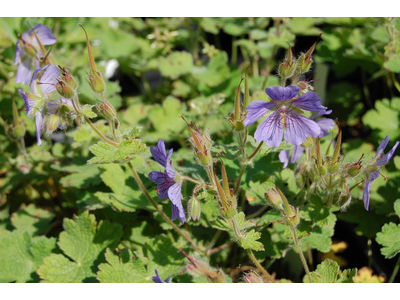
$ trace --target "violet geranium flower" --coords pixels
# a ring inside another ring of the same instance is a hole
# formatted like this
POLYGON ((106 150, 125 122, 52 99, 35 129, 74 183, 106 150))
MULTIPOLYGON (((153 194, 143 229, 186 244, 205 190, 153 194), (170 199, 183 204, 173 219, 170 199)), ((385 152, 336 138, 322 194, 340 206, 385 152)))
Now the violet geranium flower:
POLYGON ((320 104, 321 99, 313 92, 308 92, 298 97, 296 97, 301 88, 294 86, 276 87, 267 88, 266 92, 271 100, 270 102, 259 100, 255 100, 250 103, 247 108, 248 114, 244 122, 245 126, 248 126, 267 114, 267 118, 258 126, 254 136, 257 142, 265 142, 267 146, 274 147, 278 147, 282 140, 284 129, 285 133, 284 139, 288 143, 294 145, 300 145, 306 140, 307 136, 316 137, 320 134, 321 130, 316 122, 307 118, 302 115, 303 111, 318 111, 327 109, 320 104))
POLYGON ((42 142, 40 137, 41 137, 42 130, 44 121, 44 110, 46 105, 46 101, 54 90, 56 90, 55 84, 57 80, 59 74, 59 70, 56 66, 52 65, 47 65, 39 69, 35 70, 30 83, 30 88, 32 93, 24 93, 22 89, 18 89, 25 103, 26 111, 29 118, 35 117, 36 132, 37 138, 37 145, 40 146, 42 142), (40 81, 47 84, 39 84, 38 79, 41 74, 40 81), (43 73, 41 71, 45 69, 43 73))
POLYGON ((399 141, 397 141, 392 149, 384 156, 384 151, 389 141, 389 134, 380 144, 377 150, 375 157, 369 162, 367 164, 365 168, 365 182, 364 192, 363 196, 364 206, 367 211, 369 210, 370 196, 370 189, 373 181, 379 177, 381 167, 385 164, 390 160, 399 144, 399 141))
POLYGON ((160 199, 164 199, 169 198, 172 204, 172 221, 178 218, 183 224, 185 221, 185 211, 182 204, 181 199, 181 189, 182 179, 179 173, 174 170, 169 160, 173 152, 171 148, 167 154, 166 153, 165 145, 163 140, 160 140, 155 148, 151 145, 150 150, 155 160, 165 169, 164 172, 154 171, 149 173, 149 177, 153 182, 157 184, 157 194, 160 199))
MULTIPOLYGON (((327 118, 316 121, 321 130, 320 134, 317 137, 321 138, 327 136, 329 133, 329 129, 335 128, 334 127, 334 122, 332 119, 327 118)), ((298 145, 293 146, 292 155, 290 162, 293 164, 299 159, 304 150, 303 146, 298 145)), ((290 150, 282 150, 279 155, 279 157, 280 161, 284 164, 282 168, 286 168, 289 162, 289 154, 290 150)), ((326 111, 327 110, 322 110, 315 115, 310 118, 312 120, 319 116, 329 114, 333 111, 332 110, 326 111)))
POLYGON ((56 38, 51 34, 51 29, 46 26, 39 24, 21 35, 21 41, 17 41, 14 65, 19 64, 16 76, 16 83, 28 84, 32 73, 31 69, 33 64, 34 70, 39 69, 40 66, 39 61, 39 57, 43 56, 42 50, 40 49, 39 44, 35 36, 33 31, 35 31, 37 37, 42 45, 51 45, 56 42, 56 38))
POLYGON ((152 277, 152 280, 156 283, 170 283, 171 279, 172 278, 168 277, 167 282, 161 279, 158 273, 157 269, 155 269, 156 276, 152 277))

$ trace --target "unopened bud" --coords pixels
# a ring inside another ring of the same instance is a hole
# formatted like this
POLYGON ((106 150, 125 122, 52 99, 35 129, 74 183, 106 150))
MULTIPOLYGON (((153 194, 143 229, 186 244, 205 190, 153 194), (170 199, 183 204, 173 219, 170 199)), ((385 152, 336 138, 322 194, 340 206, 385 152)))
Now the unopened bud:
POLYGON ((305 180, 306 178, 304 174, 299 173, 298 175, 297 173, 295 180, 296 178, 296 183, 299 189, 300 188, 304 187, 306 181, 305 180))
POLYGON ((338 198, 338 200, 337 204, 341 209, 345 209, 346 207, 350 205, 352 198, 351 194, 349 193, 341 193, 338 198))
POLYGON ((316 166, 316 173, 321 176, 326 175, 327 173, 327 169, 325 165, 319 165, 321 166, 316 166))
POLYGON ((228 207, 224 207, 220 208, 220 211, 221 215, 225 218, 230 219, 234 218, 237 213, 236 208, 232 206, 228 207))
POLYGON ((97 105, 96 103, 96 107, 99 112, 103 114, 104 118, 107 120, 111 120, 116 119, 117 114, 115 109, 112 104, 108 101, 107 100, 103 100, 102 105, 97 105))
POLYGON ((59 81, 59 82, 55 84, 57 91, 61 96, 67 99, 71 99, 74 96, 75 92, 70 86, 61 81, 59 81))
POLYGON ((50 135, 53 131, 57 129, 59 124, 60 120, 59 116, 56 114, 52 114, 49 118, 47 124, 47 134, 50 135))
MULTIPOLYGON (((362 169, 359 163, 354 163, 356 164, 353 164, 347 168, 347 172, 349 176, 354 177, 358 176, 361 173, 362 169)), ((372 171, 373 172, 379 169, 377 166, 377 169, 372 171)), ((376 166, 372 165, 370 165, 374 167, 376 166)), ((368 167, 367 165, 367 171, 368 169, 369 165, 368 167)))
POLYGON ((279 193, 275 188, 272 188, 268 190, 264 195, 267 202, 271 207, 280 207, 282 204, 282 199, 279 193))
POLYGON ((307 136, 306 140, 301 144, 301 148, 302 147, 306 149, 312 147, 314 144, 313 139, 309 136, 307 136))
POLYGON ((334 163, 329 163, 328 166, 328 170, 331 175, 332 173, 332 175, 337 173, 340 167, 340 163, 338 162, 334 163))
POLYGON ((78 85, 76 81, 72 75, 70 74, 69 70, 65 69, 60 66, 59 67, 62 71, 62 77, 61 75, 62 81, 63 81, 67 84, 74 90, 76 90, 78 87, 78 85))
POLYGON ((209 276, 208 279, 209 282, 212 283, 225 283, 227 282, 226 279, 224 272, 222 270, 218 269, 215 273, 216 273, 216 276, 214 277, 209 276))
POLYGON ((284 61, 278 68, 278 75, 281 77, 286 79, 292 77, 296 69, 296 67, 297 65, 295 61, 289 62, 284 61))
POLYGON ((195 197, 194 197, 189 200, 187 208, 189 217, 189 219, 191 219, 194 221, 199 220, 201 215, 201 204, 199 200, 195 197))
POLYGON ((245 282, 248 283, 263 283, 263 281, 261 277, 254 271, 251 271, 245 275, 245 282))

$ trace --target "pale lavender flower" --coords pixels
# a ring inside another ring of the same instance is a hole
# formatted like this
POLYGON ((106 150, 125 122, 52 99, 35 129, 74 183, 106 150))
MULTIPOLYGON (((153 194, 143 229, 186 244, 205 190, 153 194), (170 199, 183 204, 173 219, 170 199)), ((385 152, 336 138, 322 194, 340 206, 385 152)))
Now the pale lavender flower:
POLYGON ((32 71, 32 64, 34 70, 39 69, 40 66, 38 58, 43 56, 42 50, 40 49, 39 44, 33 32, 35 32, 42 45, 51 45, 56 42, 56 38, 51 34, 51 29, 46 26, 38 24, 36 26, 21 35, 21 40, 17 41, 14 65, 19 64, 16 76, 16 83, 28 84, 31 77, 32 71))
POLYGON ((166 152, 164 141, 160 140, 155 148, 151 145, 150 150, 155 160, 165 169, 164 172, 154 171, 149 173, 149 177, 153 182, 157 184, 157 194, 160 199, 164 199, 169 198, 172 204, 172 221, 178 218, 183 224, 185 221, 185 211, 182 204, 181 199, 181 188, 182 180, 180 175, 173 168, 169 160, 173 152, 173 148, 169 150, 168 155, 166 152))
POLYGON ((248 126, 267 114, 267 118, 258 126, 254 136, 257 142, 265 142, 267 146, 274 147, 278 147, 282 140, 284 129, 285 133, 284 139, 288 143, 294 145, 300 145, 306 140, 307 136, 316 137, 322 132, 317 123, 307 118, 302 115, 303 111, 318 111, 327 109, 320 104, 321 99, 313 92, 308 92, 296 98, 300 88, 295 86, 289 86, 287 87, 275 87, 267 88, 266 92, 271 100, 270 102, 259 100, 252 101, 247 108, 248 114, 245 120, 245 126, 248 126))
POLYGON ((157 269, 155 269, 156 276, 152 277, 152 280, 156 283, 170 283, 171 279, 172 278, 168 277, 167 282, 166 282, 160 278, 159 274, 158 273, 157 269))
POLYGON ((393 155, 399 144, 399 141, 397 141, 392 149, 384 156, 384 151, 389 141, 389 134, 380 144, 377 150, 375 157, 369 162, 367 164, 365 168, 365 182, 364 192, 363 196, 364 206, 367 211, 369 210, 370 196, 370 189, 373 181, 379 177, 381 167, 389 161, 393 155))
MULTIPOLYGON (((331 119, 326 118, 316 121, 321 130, 320 134, 317 137, 321 138, 327 136, 329 133, 329 129, 335 128, 334 127, 334 121, 331 119)), ((295 145, 293 148, 292 152, 292 156, 290 160, 291 163, 293 164, 300 158, 302 153, 304 152, 304 148, 303 147, 299 145, 295 145)), ((284 164, 283 168, 286 168, 289 162, 289 151, 291 150, 282 150, 279 155, 279 157, 280 161, 284 164)), ((333 111, 332 110, 326 111, 327 110, 322 110, 315 115, 310 118, 312 120, 319 116, 329 114, 333 111)))
POLYGON ((37 145, 40 146, 42 142, 40 137, 41 137, 44 119, 44 109, 46 105, 46 100, 50 95, 56 88, 54 85, 57 81, 57 78, 59 74, 59 70, 56 66, 52 65, 47 65, 43 67, 34 71, 30 84, 30 88, 32 93, 24 93, 22 89, 18 89, 25 103, 26 111, 29 118, 35 117, 36 132, 37 138, 37 145), (45 70, 39 80, 47 84, 39 84, 37 81, 38 77, 45 68, 45 70))

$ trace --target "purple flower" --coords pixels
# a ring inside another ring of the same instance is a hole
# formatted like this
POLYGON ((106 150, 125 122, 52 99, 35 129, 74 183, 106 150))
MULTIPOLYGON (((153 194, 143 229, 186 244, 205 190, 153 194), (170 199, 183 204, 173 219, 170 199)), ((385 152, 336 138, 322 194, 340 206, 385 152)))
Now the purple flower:
POLYGON ((303 110, 308 111, 317 111, 327 109, 320 104, 321 99, 313 92, 308 92, 296 98, 300 88, 295 86, 289 86, 287 87, 275 87, 267 88, 266 92, 271 100, 270 102, 259 100, 252 101, 247 108, 248 114, 245 120, 245 126, 248 126, 267 114, 267 118, 258 126, 254 136, 257 142, 264 141, 268 147, 278 147, 282 140, 284 129, 285 131, 285 141, 290 144, 295 145, 299 145, 303 143, 308 136, 316 137, 322 132, 317 123, 303 116, 303 110))
POLYGON ((365 208, 368 212, 369 209, 370 197, 370 189, 373 181, 379 177, 380 173, 380 168, 390 160, 399 144, 399 141, 397 141, 392 149, 384 156, 384 151, 389 141, 389 134, 380 144, 377 150, 375 157, 366 165, 365 170, 366 170, 365 177, 365 181, 366 183, 364 189, 363 199, 365 208))
POLYGON ((57 81, 57 78, 59 74, 59 70, 56 66, 52 65, 47 65, 43 67, 34 71, 30 84, 30 88, 32 93, 24 93, 22 89, 18 89, 25 103, 26 111, 29 118, 35 117, 35 121, 37 138, 37 145, 40 146, 42 142, 40 137, 41 137, 44 119, 44 111, 46 104, 46 100, 50 95, 56 88, 54 85, 57 81), (40 81, 47 84, 40 84, 36 81, 41 73, 40 81), (45 69, 42 75, 41 71, 45 69))
POLYGON ((43 54, 38 42, 33 32, 35 30, 36 34, 42 45, 51 45, 56 42, 56 38, 52 34, 50 28, 41 24, 37 24, 36 26, 21 35, 21 41, 17 41, 14 65, 19 64, 16 76, 16 83, 20 82, 23 84, 28 84, 32 73, 31 69, 33 63, 34 69, 39 69, 40 65, 39 63, 39 59, 43 54))
POLYGON ((160 278, 159 274, 158 273, 157 269, 155 269, 156 276, 152 277, 152 280, 156 283, 170 283, 171 279, 172 278, 168 277, 167 282, 166 282, 160 278))
MULTIPOLYGON (((327 119, 323 119, 316 121, 316 122, 320 128, 321 132, 320 133, 317 137, 321 138, 327 136, 329 133, 329 129, 335 128, 334 127, 334 121, 331 119, 325 118, 327 119)), ((300 157, 303 152, 304 152, 304 148, 302 146, 296 145, 293 148, 292 156, 290 162, 294 164, 300 157)), ((288 164, 289 160, 289 151, 291 150, 282 150, 279 155, 279 156, 280 161, 284 164, 283 168, 286 168, 288 164)), ((319 116, 329 114, 333 111, 332 110, 326 111, 327 110, 322 110, 315 115, 310 118, 312 120, 319 116)))
POLYGON ((165 169, 164 172, 154 171, 149 173, 149 177, 153 182, 157 184, 157 194, 160 199, 164 199, 169 198, 172 204, 172 221, 178 218, 183 224, 185 221, 185 211, 182 205, 181 198, 181 189, 182 179, 180 175, 173 168, 169 160, 173 152, 171 148, 167 154, 166 153, 165 145, 163 140, 160 140, 155 148, 151 145, 150 150, 155 160, 165 169))

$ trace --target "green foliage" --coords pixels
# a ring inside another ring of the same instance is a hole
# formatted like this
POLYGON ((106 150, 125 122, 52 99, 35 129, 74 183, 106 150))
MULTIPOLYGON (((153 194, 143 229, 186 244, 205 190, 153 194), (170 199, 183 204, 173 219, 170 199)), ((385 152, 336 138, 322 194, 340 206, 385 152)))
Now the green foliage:
POLYGON ((11 219, 12 225, 18 230, 22 232, 25 231, 32 235, 40 235, 46 233, 47 230, 54 216, 52 212, 48 210, 44 210, 36 207, 32 204, 27 206, 23 205, 18 211, 12 214, 11 219))
POLYGON ((327 259, 318 265, 316 271, 311 273, 311 277, 314 283, 354 283, 354 278, 357 273, 357 269, 347 269, 340 273, 340 267, 336 262, 329 259, 327 259))
POLYGON ((182 75, 190 72, 193 68, 193 58, 190 53, 181 51, 182 52, 174 52, 164 58, 160 60, 159 68, 162 75, 170 78, 175 79, 182 75))
POLYGON ((244 238, 241 241, 241 246, 245 249, 252 249, 256 251, 264 251, 264 247, 263 244, 257 241, 261 237, 261 233, 257 232, 253 229, 251 231, 246 233, 244 238))
POLYGON ((122 229, 120 225, 116 224, 111 224, 107 221, 101 221, 97 224, 95 216, 90 214, 86 211, 71 219, 64 219, 63 225, 64 231, 60 233, 58 245, 64 254, 52 254, 44 259, 44 264, 40 266, 37 271, 43 282, 96 282, 96 276, 95 271, 97 265, 104 261, 104 253, 107 247, 115 248, 118 244, 122 234, 122 229))
POLYGON ((384 247, 381 250, 382 255, 383 255, 388 259, 393 258, 396 254, 400 252, 400 225, 397 225, 393 223, 388 223, 390 224, 385 224, 382 228, 381 232, 376 233, 376 241, 384 247))
POLYGON ((100 142, 94 145, 89 148, 91 152, 96 156, 88 161, 89 164, 97 164, 120 163, 126 163, 132 161, 134 166, 138 166, 143 163, 143 158, 137 155, 148 151, 147 146, 139 140, 135 139, 136 140, 124 140, 116 147, 104 142, 100 142))
POLYGON ((28 231, 13 230, 13 232, 5 231, 0 234, 0 282, 38 282, 39 279, 35 272, 39 266, 43 263, 43 259, 52 253, 56 248, 56 239, 43 237, 32 238, 28 231))

